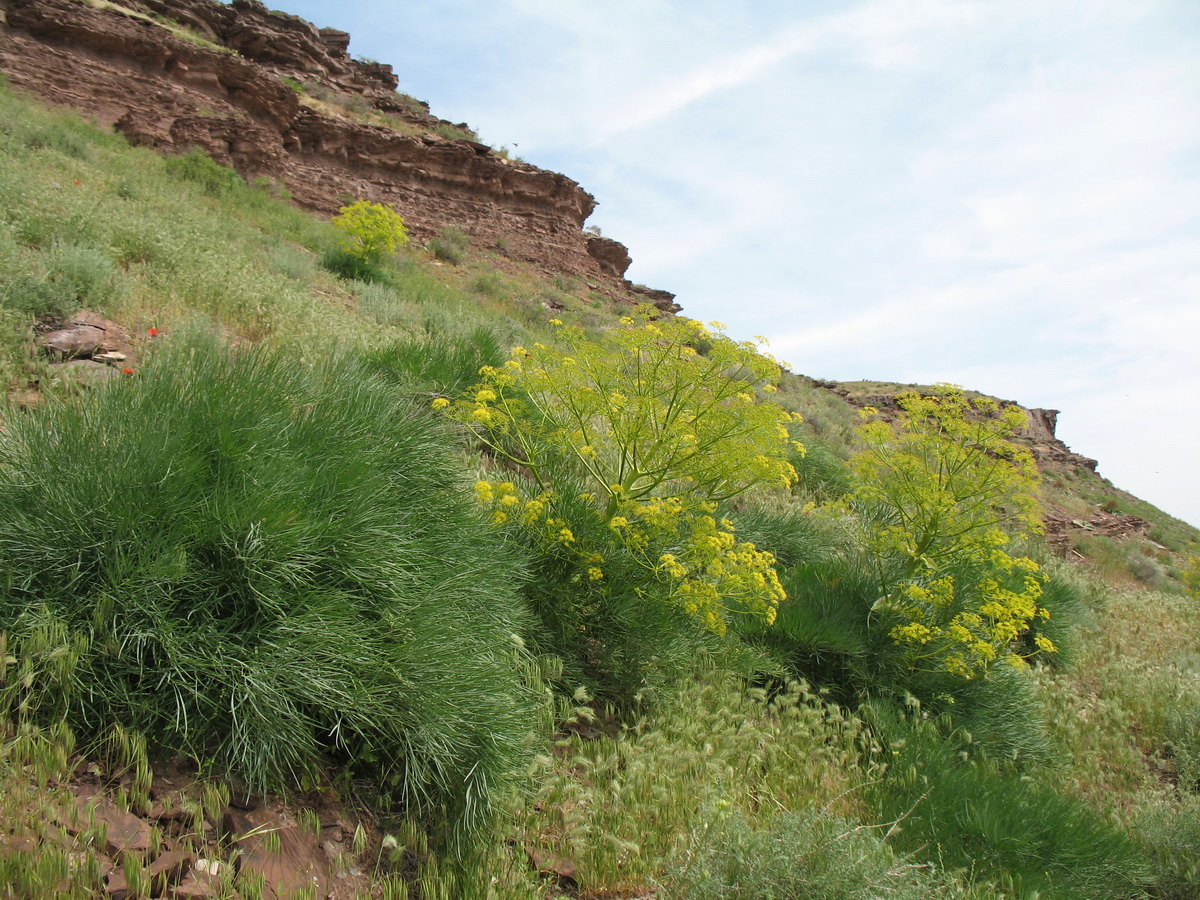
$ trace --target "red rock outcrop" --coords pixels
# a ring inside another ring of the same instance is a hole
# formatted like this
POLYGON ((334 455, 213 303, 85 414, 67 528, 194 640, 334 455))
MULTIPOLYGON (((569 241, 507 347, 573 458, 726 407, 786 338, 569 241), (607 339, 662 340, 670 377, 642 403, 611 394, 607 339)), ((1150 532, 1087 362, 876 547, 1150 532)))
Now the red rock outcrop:
POLYGON ((168 152, 197 146, 250 179, 263 176, 284 185, 299 205, 330 215, 352 197, 392 204, 404 217, 416 240, 427 240, 451 225, 463 229, 482 246, 501 241, 508 255, 554 273, 566 272, 624 292, 628 253, 620 243, 583 234, 582 225, 595 206, 595 198, 568 177, 498 155, 458 126, 430 115, 426 105, 394 92, 399 82, 389 65, 353 60, 348 54, 349 34, 332 29, 320 29, 293 15, 271 11, 257 0, 236 0, 229 6, 210 0, 131 0, 93 5, 85 0, 0 0, 0 67, 11 84, 55 104, 69 106, 143 144, 168 152), (334 103, 314 102, 313 96, 328 96, 334 103))

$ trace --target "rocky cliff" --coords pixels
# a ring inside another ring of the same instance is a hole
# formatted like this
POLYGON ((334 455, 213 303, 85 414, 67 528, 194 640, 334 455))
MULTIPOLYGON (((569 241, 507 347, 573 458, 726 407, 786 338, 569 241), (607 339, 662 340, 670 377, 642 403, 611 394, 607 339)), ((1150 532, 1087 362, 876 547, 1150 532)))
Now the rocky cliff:
MULTIPOLYGON (((0 0, 0 67, 11 84, 55 104, 70 106, 134 141, 169 153, 197 146, 250 179, 264 177, 283 185, 299 205, 330 215, 352 197, 392 204, 405 218, 416 240, 427 240, 451 225, 467 232, 481 246, 494 246, 547 272, 579 275, 613 293, 634 288, 623 276, 631 261, 624 245, 582 232, 596 199, 568 177, 511 159, 474 139, 467 128, 433 117, 425 104, 396 92, 398 81, 390 66, 355 60, 348 54, 350 35, 268 9, 256 0, 235 0, 230 6, 207 0, 0 0)), ((670 293, 654 291, 645 296, 664 308, 674 308, 670 293)))

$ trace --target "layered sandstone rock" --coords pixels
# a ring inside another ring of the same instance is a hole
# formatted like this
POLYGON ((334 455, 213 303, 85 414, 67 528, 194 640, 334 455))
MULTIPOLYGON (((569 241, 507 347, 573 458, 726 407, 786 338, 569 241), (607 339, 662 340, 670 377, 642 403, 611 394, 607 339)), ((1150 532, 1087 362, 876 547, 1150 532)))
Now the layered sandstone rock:
MULTIPOLYGON (((626 249, 615 241, 584 235, 582 225, 595 206, 594 197, 566 176, 502 157, 470 138, 453 136, 455 126, 429 114, 427 106, 395 92, 398 81, 390 66, 354 60, 348 55, 349 35, 334 29, 320 29, 295 16, 272 11, 256 0, 236 0, 229 6, 210 0, 131 0, 93 5, 85 0, 0 0, 0 67, 13 85, 57 104, 73 107, 136 142, 168 152, 198 147, 250 179, 263 176, 282 184, 300 205, 330 215, 352 197, 392 204, 404 217, 417 241, 428 240, 450 225, 465 230, 482 246, 501 241, 508 255, 554 273, 570 273, 622 293, 632 287, 623 277, 630 260, 626 249), (335 103, 313 103, 309 90, 334 99, 335 103)), ((664 309, 675 305, 657 296, 664 309)))

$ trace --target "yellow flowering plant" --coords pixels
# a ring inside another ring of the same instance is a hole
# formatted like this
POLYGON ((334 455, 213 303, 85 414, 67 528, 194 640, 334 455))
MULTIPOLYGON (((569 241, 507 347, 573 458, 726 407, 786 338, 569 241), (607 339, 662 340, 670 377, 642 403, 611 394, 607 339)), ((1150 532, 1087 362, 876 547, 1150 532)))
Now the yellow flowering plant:
POLYGON ((391 208, 379 203, 360 199, 354 203, 339 209, 339 214, 333 218, 332 223, 344 236, 346 253, 364 262, 376 263, 406 244, 409 238, 403 218, 391 208))
MULTIPOLYGON (((759 396, 777 384, 781 366, 754 343, 735 341, 714 328, 680 317, 655 318, 653 307, 642 307, 595 341, 580 329, 554 320, 555 342, 515 348, 505 365, 481 369, 482 380, 455 402, 438 406, 473 430, 494 455, 529 473, 536 486, 533 498, 517 500, 523 511, 532 502, 543 516, 523 522, 545 539, 573 552, 588 581, 601 582, 605 577, 599 549, 577 543, 572 529, 555 514, 554 471, 565 468, 573 480, 585 482, 590 511, 607 527, 609 536, 635 555, 643 567, 646 595, 669 598, 713 632, 724 633, 728 614, 735 611, 772 621, 784 593, 774 570, 774 557, 737 538, 731 521, 714 518, 719 503, 757 486, 788 486, 797 476, 787 456, 797 447, 786 426, 797 417, 759 396)), ((513 512, 497 505, 510 495, 493 487, 482 498, 496 521, 509 521, 513 512)))
POLYGON ((547 455, 571 458, 593 483, 606 521, 616 515, 622 504, 688 490, 715 502, 731 498, 758 484, 788 486, 797 476, 787 457, 791 444, 787 425, 795 417, 774 403, 760 402, 757 391, 777 385, 781 367, 755 344, 737 341, 696 321, 680 317, 654 318, 654 307, 641 307, 595 341, 576 326, 557 325, 555 342, 515 348, 503 367, 484 367, 483 381, 451 407, 453 417, 477 428, 480 437, 495 452, 529 469, 540 483, 547 455))
MULTIPOLYGON (((862 518, 860 539, 878 560, 900 561, 901 578, 885 585, 873 612, 892 622, 890 637, 901 647, 911 667, 976 677, 998 662, 1019 663, 1014 642, 1050 613, 1039 604, 1044 578, 1033 560, 1008 554, 1013 532, 1039 533, 1038 472, 1030 450, 1010 440, 1025 424, 1024 411, 986 397, 972 398, 955 385, 938 385, 934 394, 905 393, 896 398, 901 411, 894 424, 883 419, 872 409, 863 410, 869 421, 860 430, 864 449, 850 461, 858 483, 845 504, 862 518)), ((1043 635, 1033 634, 1034 653, 1054 653, 1054 644, 1043 635)))
POLYGON ((1184 584, 1189 593, 1193 598, 1200 599, 1200 555, 1191 556, 1184 564, 1181 573, 1181 577, 1184 584))

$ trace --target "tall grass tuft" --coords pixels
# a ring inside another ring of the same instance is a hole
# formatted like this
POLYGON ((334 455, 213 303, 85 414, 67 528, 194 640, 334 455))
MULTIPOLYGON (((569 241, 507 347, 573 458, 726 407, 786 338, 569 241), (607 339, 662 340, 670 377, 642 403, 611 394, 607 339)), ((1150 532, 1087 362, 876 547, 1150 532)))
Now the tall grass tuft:
POLYGON ((773 900, 791 898, 810 900, 954 900, 1000 898, 1004 896, 987 884, 969 885, 929 864, 913 862, 895 853, 876 830, 813 809, 763 816, 757 828, 742 814, 718 814, 693 836, 686 852, 677 855, 664 881, 668 896, 702 900, 773 900))
POLYGON ((1129 836, 1080 800, 1039 781, 1006 772, 943 735, 931 722, 900 717, 876 706, 877 715, 868 719, 885 736, 891 757, 890 771, 875 790, 881 820, 897 823, 899 846, 931 856, 943 870, 966 869, 993 881, 1016 897, 1046 900, 1118 900, 1143 897, 1153 877, 1148 858, 1129 836))
POLYGON ((159 750, 185 752, 220 765, 258 788, 288 784, 333 758, 378 781, 412 811, 446 827, 451 843, 460 842, 488 821, 495 793, 521 765, 535 709, 514 665, 523 618, 515 590, 520 559, 497 541, 464 495, 449 442, 436 422, 355 367, 335 361, 314 372, 258 349, 230 353, 210 337, 179 335, 135 375, 91 394, 86 403, 45 404, 31 415, 8 417, 0 451, 0 623, 16 656, 52 634, 79 656, 68 691, 50 680, 30 683, 28 707, 65 705, 68 721, 85 739, 114 724, 151 736, 159 750))
POLYGON ((441 333, 419 341, 398 341, 370 352, 366 356, 368 365, 390 380, 395 380, 413 389, 454 397, 479 380, 480 367, 501 365, 504 357, 495 334, 483 327, 479 327, 465 335, 441 333))

